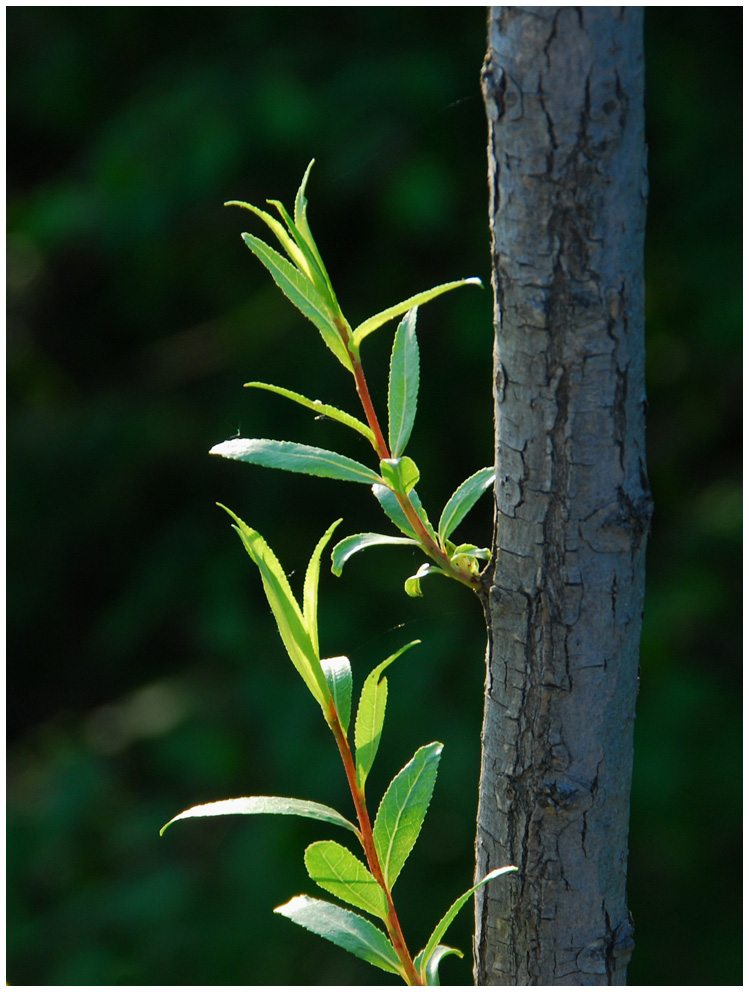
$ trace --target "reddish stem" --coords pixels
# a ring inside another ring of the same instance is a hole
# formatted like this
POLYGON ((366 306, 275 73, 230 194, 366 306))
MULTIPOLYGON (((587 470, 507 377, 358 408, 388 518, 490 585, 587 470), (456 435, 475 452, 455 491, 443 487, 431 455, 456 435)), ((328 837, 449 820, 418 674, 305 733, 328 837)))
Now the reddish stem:
POLYGON ((405 970, 409 985, 418 986, 423 984, 416 970, 406 944, 393 902, 391 893, 386 883, 376 850, 371 824, 363 791, 357 782, 355 765, 349 744, 342 728, 333 702, 329 699, 329 725, 333 733, 342 759, 360 828, 360 838, 370 870, 386 896, 388 912, 385 922, 392 945, 405 970))
MULTIPOLYGON (((341 321, 336 321, 337 328, 350 357, 357 390, 367 422, 374 436, 374 448, 380 460, 389 459, 391 455, 372 402, 362 365, 358 353, 353 352, 350 345, 351 335, 346 324, 341 321)), ((454 567, 448 556, 432 538, 408 497, 393 491, 410 525, 418 537, 423 549, 439 566, 459 581, 476 591, 480 588, 480 578, 468 575, 454 567)))
POLYGON ((375 437, 375 449, 380 460, 390 458, 390 452, 375 411, 372 402, 362 367, 358 359, 353 359, 353 369, 357 391, 368 423, 375 437))

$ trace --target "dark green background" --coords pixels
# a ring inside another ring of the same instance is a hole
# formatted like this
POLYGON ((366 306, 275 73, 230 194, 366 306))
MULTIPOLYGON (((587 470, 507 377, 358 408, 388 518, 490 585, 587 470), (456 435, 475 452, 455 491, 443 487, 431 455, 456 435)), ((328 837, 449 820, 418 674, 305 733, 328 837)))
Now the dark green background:
MULTIPOLYGON (((277 473, 207 458, 208 447, 233 435, 281 437, 366 455, 347 432, 271 395, 241 390, 249 378, 275 382, 356 410, 349 379, 239 240, 252 218, 221 206, 226 198, 291 200, 309 158, 318 159, 309 186, 311 222, 345 311, 352 323, 432 284, 469 275, 489 276, 484 114, 478 84, 485 34, 485 8, 15 8, 8 9, 8 336, 9 566, 8 981, 14 984, 388 984, 390 979, 271 913, 273 907, 312 887, 301 863, 304 845, 329 832, 293 817, 182 823, 160 841, 157 829, 174 813, 195 803, 242 794, 287 794, 349 808, 336 757, 319 714, 284 655, 255 573, 215 501, 225 502, 266 536, 298 584, 313 544, 332 519, 343 514, 345 532, 379 528, 378 511, 366 488, 277 473)), ((647 259, 649 459, 656 509, 650 546, 632 818, 630 892, 637 942, 631 984, 740 984, 740 462, 741 8, 647 8, 648 122, 651 186, 647 259)), ((350 655, 357 680, 404 641, 424 640, 393 669, 385 741, 371 784, 375 796, 420 744, 445 742, 441 773, 424 832, 396 890, 410 942, 417 949, 451 900, 471 882, 483 680, 483 631, 479 605, 457 585, 435 581, 421 602, 405 598, 400 584, 420 560, 399 549, 382 549, 350 562, 342 580, 322 575, 321 632, 324 653, 350 655)), ((419 314, 424 384, 411 452, 423 471, 422 498, 436 512, 460 481, 491 458, 491 293, 466 288, 429 305, 419 314)), ((376 402, 383 408, 389 332, 365 345, 376 402)), ((480 542, 490 540, 488 498, 458 533, 480 542)), ((470 983, 469 957, 444 961, 444 983, 470 983)), ((469 952, 472 921, 467 909, 450 940, 469 952)))

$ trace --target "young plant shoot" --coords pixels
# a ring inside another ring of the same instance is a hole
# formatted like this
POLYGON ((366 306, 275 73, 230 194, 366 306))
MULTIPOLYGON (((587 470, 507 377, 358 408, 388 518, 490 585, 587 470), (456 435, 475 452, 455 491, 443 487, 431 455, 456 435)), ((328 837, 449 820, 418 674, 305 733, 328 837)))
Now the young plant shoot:
MULTIPOLYGON (((377 922, 330 901, 299 895, 275 911, 384 971, 399 975, 407 985, 439 985, 438 966, 444 955, 462 953, 440 942, 456 915, 477 889, 515 867, 495 868, 454 902, 415 958, 409 951, 393 900, 393 887, 421 831, 435 784, 443 744, 436 742, 421 747, 385 790, 373 823, 365 790, 382 735, 388 692, 387 668, 419 641, 413 641, 377 665, 363 682, 353 722, 353 748, 351 744, 353 677, 348 657, 321 658, 317 619, 321 557, 340 521, 333 522, 316 545, 305 574, 301 602, 296 599, 283 568, 264 538, 224 506, 244 547, 260 573, 263 587, 287 654, 320 709, 340 754, 356 816, 356 823, 332 808, 310 800, 262 796, 231 799, 193 807, 170 820, 160 832, 178 820, 205 816, 270 813, 309 817, 352 833, 360 849, 359 856, 336 840, 320 840, 308 846, 304 858, 309 877, 322 889, 377 922)), ((409 596, 421 595, 420 580, 431 573, 446 575, 477 591, 480 587, 479 561, 489 558, 489 550, 469 543, 453 544, 451 535, 494 479, 493 468, 481 469, 460 485, 446 504, 435 529, 415 493, 420 470, 405 452, 415 420, 419 381, 419 355, 416 333, 417 309, 422 304, 455 287, 481 283, 475 278, 435 286, 377 314, 353 329, 343 315, 308 225, 305 193, 311 162, 296 197, 293 220, 281 203, 271 200, 281 219, 247 203, 235 203, 261 218, 278 240, 286 257, 251 234, 242 237, 292 303, 317 327, 327 347, 353 377, 365 420, 282 387, 254 381, 246 385, 274 392, 356 431, 370 442, 377 460, 374 468, 332 451, 286 441, 262 439, 231 439, 215 446, 210 453, 257 465, 367 484, 400 534, 361 533, 347 537, 332 548, 332 571, 338 576, 349 557, 372 545, 401 544, 419 547, 429 559, 404 584, 409 596), (359 352, 365 338, 390 320, 400 317, 390 358, 387 437, 374 410, 359 352)))
POLYGON ((353 749, 348 741, 352 712, 352 671, 348 657, 321 659, 318 639, 317 598, 321 555, 340 520, 331 525, 316 546, 306 572, 301 606, 297 601, 278 559, 260 534, 227 509, 245 549, 260 572, 265 593, 287 653, 319 707, 337 745, 355 809, 356 824, 329 806, 307 800, 262 796, 238 798, 200 805, 182 812, 163 827, 161 833, 178 820, 205 816, 270 813, 303 816, 345 829, 356 837, 365 861, 334 839, 317 841, 306 848, 304 860, 310 878, 329 894, 378 920, 379 926, 357 913, 329 901, 299 895, 274 911, 381 969, 400 976, 407 985, 438 985, 438 966, 444 955, 463 953, 440 942, 457 913, 479 887, 515 868, 508 866, 494 870, 456 900, 437 925, 424 948, 414 958, 409 951, 393 901, 393 887, 419 835, 432 796, 443 745, 435 741, 420 748, 388 786, 372 824, 366 797, 366 783, 377 753, 383 729, 388 691, 387 668, 418 641, 409 643, 375 667, 362 686, 354 720, 353 749))
POLYGON ((325 344, 353 378, 365 420, 281 386, 249 381, 246 386, 274 392, 344 425, 364 436, 373 448, 377 465, 373 468, 335 452, 288 441, 234 438, 213 446, 211 454, 257 465, 369 485, 383 510, 402 535, 369 533, 351 535, 338 543, 332 552, 333 572, 339 576, 347 560, 361 550, 378 544, 418 546, 430 560, 404 583, 408 595, 421 596, 421 579, 430 574, 441 574, 457 580, 475 590, 480 588, 479 561, 489 559, 489 550, 470 543, 455 544, 449 538, 494 479, 494 468, 482 468, 458 487, 445 506, 436 529, 431 524, 415 489, 420 477, 418 467, 405 452, 415 422, 419 384, 419 351, 416 334, 417 307, 459 286, 482 284, 478 278, 456 280, 417 294, 371 317, 353 329, 344 316, 308 224, 305 191, 313 161, 309 164, 296 196, 293 220, 280 201, 267 201, 278 211, 280 221, 262 209, 241 201, 229 201, 228 205, 243 207, 259 217, 275 235, 287 258, 253 235, 243 233, 242 238, 290 301, 318 328, 325 344), (393 319, 402 317, 396 331, 391 355, 387 396, 388 418, 387 438, 373 407, 361 357, 361 345, 368 336, 393 319))

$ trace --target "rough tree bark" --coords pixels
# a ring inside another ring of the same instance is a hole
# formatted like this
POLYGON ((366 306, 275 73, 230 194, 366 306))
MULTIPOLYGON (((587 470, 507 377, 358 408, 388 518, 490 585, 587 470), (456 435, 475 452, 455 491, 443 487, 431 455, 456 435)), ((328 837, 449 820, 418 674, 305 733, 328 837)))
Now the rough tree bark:
POLYGON ((644 457, 644 377, 643 244, 646 190, 642 32, 642 7, 491 7, 489 21, 489 49, 481 77, 489 123, 489 166, 495 302, 496 534, 484 599, 489 640, 477 847, 477 875, 511 862, 520 870, 479 892, 476 902, 476 984, 481 985, 623 985, 633 942, 625 891, 634 716, 644 584, 644 554, 651 509, 644 457))

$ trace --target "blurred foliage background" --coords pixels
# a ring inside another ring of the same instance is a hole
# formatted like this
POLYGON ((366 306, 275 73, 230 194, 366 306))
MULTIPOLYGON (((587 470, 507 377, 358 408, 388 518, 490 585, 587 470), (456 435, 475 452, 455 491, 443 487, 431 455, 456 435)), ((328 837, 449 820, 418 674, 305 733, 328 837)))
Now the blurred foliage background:
MULTIPOLYGON (((248 379, 261 378, 355 409, 348 377, 274 286, 238 236, 253 220, 221 205, 226 199, 292 198, 308 160, 317 157, 309 188, 311 224, 351 322, 435 283, 489 272, 484 113, 478 79, 485 43, 485 8, 277 8, 17 7, 8 9, 8 731, 8 981, 14 984, 389 984, 389 979, 270 912, 296 893, 313 890, 301 862, 304 845, 328 833, 295 818, 237 818, 181 824, 160 840, 158 827, 188 805, 241 794, 291 794, 349 808, 327 731, 282 650, 253 568, 215 502, 223 501, 264 534, 298 583, 314 542, 341 511, 347 533, 371 527, 379 512, 367 489, 208 459, 209 446, 237 434, 286 438, 360 453, 347 432, 269 394, 241 390, 248 379)), ((650 474, 657 507, 650 544, 632 821, 630 902, 637 930, 631 984, 740 984, 740 855, 741 9, 652 7, 646 17, 651 188, 647 261, 650 474)), ((478 605, 456 584, 434 582, 420 602, 400 591, 415 562, 401 549, 382 549, 349 563, 344 581, 322 575, 321 636, 325 653, 350 655, 357 680, 407 639, 424 641, 393 669, 384 744, 371 785, 375 796, 421 744, 440 738, 446 747, 432 809, 399 889, 410 944, 420 947, 442 911, 471 881, 483 684, 483 625, 478 605)), ((461 480, 491 459, 491 294, 467 288, 428 305, 420 316, 423 386, 413 448, 427 505, 437 510, 461 480)), ((470 909, 450 935, 468 957, 445 959, 443 982, 470 984, 470 909)), ((382 406, 390 335, 382 332, 366 344, 376 402, 382 406)), ((471 514, 470 539, 490 540, 489 500, 471 514)))

